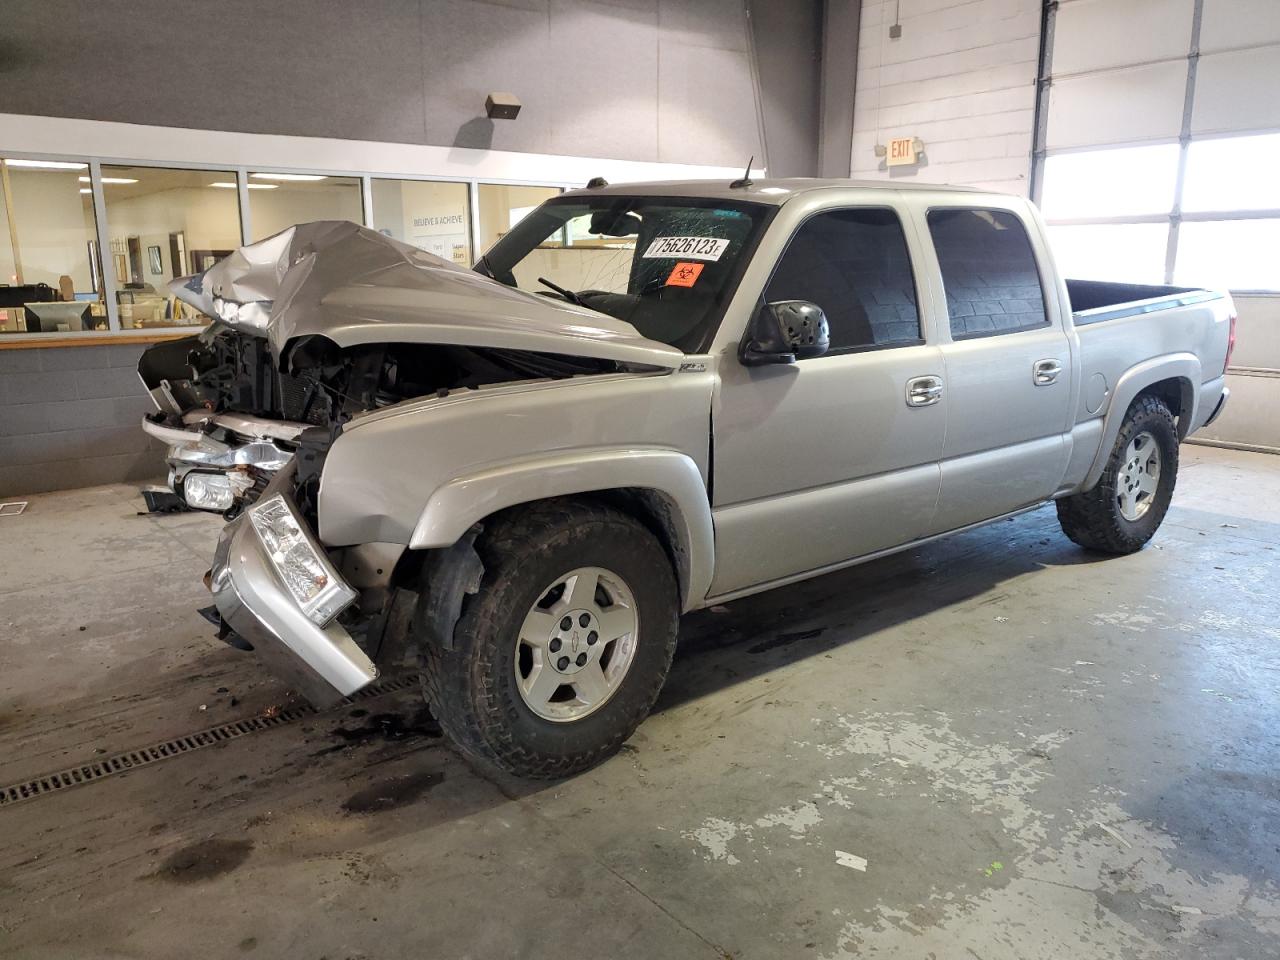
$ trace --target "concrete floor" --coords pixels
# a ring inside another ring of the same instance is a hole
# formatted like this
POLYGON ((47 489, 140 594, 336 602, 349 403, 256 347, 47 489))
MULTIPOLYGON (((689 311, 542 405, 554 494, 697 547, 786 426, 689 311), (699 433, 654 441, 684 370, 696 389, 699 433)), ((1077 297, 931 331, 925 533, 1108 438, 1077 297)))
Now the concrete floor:
MULTIPOLYGON (((395 958, 618 957, 1208 958, 1280 956, 1280 591, 1280 459, 1187 445, 1176 503, 1152 545, 1136 556, 1105 560, 1085 554, 1061 536, 1050 508, 905 554, 686 618, 676 665, 657 711, 615 760, 568 783, 532 785, 477 774, 434 735, 412 693, 393 693, 0 810, 0 955, 7 957, 395 958)), ((1 519, 0 786, 287 704, 287 693, 257 673, 252 658, 218 645, 195 612, 218 520, 201 516, 145 517, 131 488, 110 487, 37 497, 22 517, 1 519)))

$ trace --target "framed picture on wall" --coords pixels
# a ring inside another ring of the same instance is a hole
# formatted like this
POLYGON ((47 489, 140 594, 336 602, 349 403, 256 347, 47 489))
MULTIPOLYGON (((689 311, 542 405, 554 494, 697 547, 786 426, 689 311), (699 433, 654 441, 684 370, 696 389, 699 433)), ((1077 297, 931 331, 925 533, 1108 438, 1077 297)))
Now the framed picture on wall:
POLYGON ((148 248, 148 263, 150 275, 161 276, 163 272, 163 266, 161 248, 157 245, 150 245, 148 248))

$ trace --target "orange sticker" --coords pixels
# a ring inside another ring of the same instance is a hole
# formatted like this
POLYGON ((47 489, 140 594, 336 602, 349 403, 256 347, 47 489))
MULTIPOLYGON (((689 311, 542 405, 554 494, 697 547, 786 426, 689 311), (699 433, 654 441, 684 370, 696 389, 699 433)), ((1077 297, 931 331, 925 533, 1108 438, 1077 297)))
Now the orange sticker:
POLYGON ((692 287, 700 275, 706 264, 698 262, 679 262, 675 266, 664 284, 670 286, 692 287))

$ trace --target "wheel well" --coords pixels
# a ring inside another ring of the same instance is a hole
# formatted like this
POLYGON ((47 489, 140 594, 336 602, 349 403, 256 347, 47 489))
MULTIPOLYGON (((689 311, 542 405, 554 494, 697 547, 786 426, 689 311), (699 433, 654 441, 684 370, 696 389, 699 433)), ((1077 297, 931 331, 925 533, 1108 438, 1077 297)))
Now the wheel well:
POLYGON ((1162 401, 1173 415, 1177 424, 1179 439, 1185 438, 1189 424, 1189 418, 1194 402, 1192 385, 1187 379, 1180 377, 1174 377, 1158 381, 1142 389, 1134 399, 1134 403, 1145 396, 1152 396, 1162 401))

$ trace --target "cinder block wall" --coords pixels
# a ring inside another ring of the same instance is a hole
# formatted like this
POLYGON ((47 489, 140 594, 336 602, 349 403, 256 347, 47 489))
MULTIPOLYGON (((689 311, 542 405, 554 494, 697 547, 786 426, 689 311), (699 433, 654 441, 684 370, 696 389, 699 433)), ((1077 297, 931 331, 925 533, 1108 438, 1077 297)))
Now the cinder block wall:
POLYGON ((143 433, 139 425, 142 415, 155 409, 136 373, 138 357, 147 344, 112 344, 106 345, 0 350, 0 497, 11 499, 28 494, 114 482, 152 479, 164 475, 163 447, 143 433))

